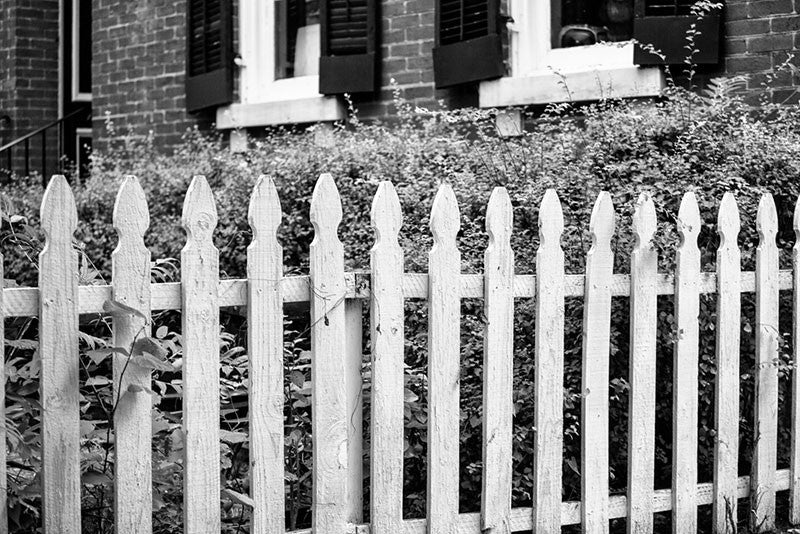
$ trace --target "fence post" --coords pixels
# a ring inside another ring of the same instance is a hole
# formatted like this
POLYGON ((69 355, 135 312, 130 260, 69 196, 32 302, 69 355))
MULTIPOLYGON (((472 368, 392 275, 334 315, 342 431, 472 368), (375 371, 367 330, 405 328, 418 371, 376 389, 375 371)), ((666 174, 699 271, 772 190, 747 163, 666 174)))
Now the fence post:
POLYGON ((285 532, 284 445, 283 416, 284 400, 283 331, 283 301, 281 287, 283 272, 283 250, 275 237, 282 218, 281 205, 273 180, 266 176, 260 176, 255 186, 249 203, 248 220, 254 237, 247 250, 248 308, 249 402, 250 444, 250 490, 253 501, 253 532, 280 533, 285 532))
POLYGON ((630 284, 630 338, 629 377, 630 385, 628 463, 628 488, 627 497, 628 513, 627 534, 650 534, 653 529, 653 502, 654 480, 656 361, 657 296, 656 289, 658 257, 652 242, 657 226, 655 207, 649 194, 643 192, 638 199, 632 220, 632 226, 635 243, 631 253, 630 284))
POLYGON ((456 238, 460 225, 460 213, 452 186, 443 183, 436 194, 431 212, 430 225, 433 236, 433 246, 429 253, 429 286, 428 435, 427 517, 429 534, 455 533, 457 529, 459 506, 458 492, 454 488, 459 488, 460 360, 460 268, 461 256, 456 243, 456 238))
POLYGON ((345 515, 348 522, 360 525, 363 519, 363 421, 362 382, 361 366, 363 355, 362 349, 363 345, 362 330, 363 324, 363 305, 361 299, 348 299, 344 301, 345 311, 345 364, 346 400, 348 443, 348 465, 346 511, 345 515))
POLYGON ((39 256, 39 302, 41 370, 40 393, 42 408, 42 481, 43 521, 45 534, 81 534, 81 502, 79 432, 78 273, 78 255, 72 245, 73 234, 77 226, 77 214, 73 194, 64 176, 56 175, 51 180, 44 194, 41 209, 41 223, 45 236, 45 245, 39 256))
MULTIPOLYGON (((7 459, 5 445, 2 449, 2 456, 0 459, 0 534, 7 534, 8 530, 7 491, 7 470, 6 463, 7 459)), ((0 341, 5 340, 4 319, 4 311, 5 307, 3 290, 0 286, 0 341)), ((6 382, 5 369, 4 364, 0 370, 0 406, 5 406, 5 386, 6 382)), ((0 443, 6 444, 6 432, 5 423, 0 426, 0 443)), ((0 280, 4 280, 4 256, 0 251, 0 280)), ((0 220, 2 220, 2 210, 0 205, 0 220)))
POLYGON ((185 452, 184 477, 184 526, 186 534, 217 534, 220 530, 220 512, 219 353, 219 307, 218 294, 219 272, 218 252, 213 243, 212 235, 218 220, 213 195, 204 176, 195 176, 188 189, 183 207, 182 224, 187 234, 187 241, 181 253, 182 330, 183 338, 183 397, 185 452))
POLYGON ((497 534, 510 534, 513 437, 513 344, 514 312, 513 293, 514 257, 510 242, 513 225, 513 212, 510 198, 506 189, 502 187, 495 187, 491 195, 486 214, 486 229, 490 240, 484 255, 484 305, 486 320, 484 330, 483 393, 483 448, 482 529, 497 534))
POLYGON ((118 235, 118 245, 112 253, 113 299, 138 311, 141 315, 115 315, 113 322, 113 345, 131 351, 129 355, 114 353, 113 358, 114 380, 114 399, 117 404, 114 414, 115 442, 115 480, 114 487, 116 532, 120 534, 149 534, 152 530, 152 483, 151 479, 152 417, 152 397, 148 392, 151 385, 151 371, 130 360, 136 340, 150 335, 150 252, 144 245, 143 236, 149 225, 149 213, 144 193, 137 179, 127 175, 119 189, 113 213, 113 223, 118 235), (128 390, 132 386, 138 387, 138 391, 128 390))
POLYGON ((757 532, 769 532, 774 530, 775 516, 775 478, 777 463, 778 372, 776 362, 778 355, 778 253, 776 242, 777 226, 777 213, 771 194, 764 194, 760 199, 757 217, 757 227, 760 240, 756 253, 756 399, 754 426, 754 447, 753 470, 751 481, 751 529, 757 532))
MULTIPOLYGON (((790 484, 790 500, 789 504, 791 524, 795 525, 800 524, 800 372, 796 365, 792 373, 791 427, 791 434, 792 438, 791 449, 790 484)), ((792 302, 793 308, 792 329, 793 351, 793 360, 796 362, 800 361, 800 196, 794 209, 793 225, 796 241, 792 251, 792 265, 793 285, 792 302)))
POLYGON ((611 281, 613 274, 613 254, 610 243, 614 230, 614 210, 610 194, 604 191, 600 193, 594 205, 590 220, 591 248, 587 254, 585 282, 585 295, 583 323, 582 372, 582 426, 581 430, 582 442, 582 519, 583 531, 591 533, 607 533, 609 528, 608 412, 609 400, 608 386, 609 376, 611 298, 611 281))
POLYGON ((313 493, 312 530, 321 533, 344 532, 346 526, 347 500, 348 454, 347 405, 345 365, 346 343, 344 257, 342 244, 336 232, 342 218, 341 200, 331 174, 322 174, 317 182, 312 195, 310 216, 315 233, 309 252, 311 286, 312 400, 313 464, 313 493))
POLYGON ((563 212, 555 189, 548 189, 541 202, 538 219, 539 245, 536 255, 535 342, 535 380, 534 409, 535 443, 533 461, 533 527, 535 532, 560 532, 561 526, 563 432, 564 323, 564 254, 560 242, 564 227, 563 212))
POLYGON ((398 242, 398 235, 402 222, 401 205, 391 182, 384 181, 379 186, 372 203, 371 220, 375 235, 375 243, 370 253, 371 269, 371 306, 372 372, 370 482, 371 534, 394 534, 402 531, 404 428, 404 304, 402 286, 404 267, 404 253, 398 242))
POLYGON ((698 207, 694 193, 688 192, 683 197, 679 210, 677 223, 680 242, 676 254, 675 294, 674 301, 676 324, 676 338, 673 357, 673 438, 672 481, 673 533, 697 532, 697 455, 699 324, 698 326, 700 258, 697 242, 701 221, 698 207))
POLYGON ((714 486, 713 527, 716 534, 735 534, 737 526, 739 418, 739 367, 741 292, 741 259, 737 240, 740 229, 740 216, 734 196, 729 192, 723 196, 718 215, 718 229, 720 244, 717 253, 717 299, 716 352, 717 368, 715 388, 715 411, 716 431, 714 453, 714 486))

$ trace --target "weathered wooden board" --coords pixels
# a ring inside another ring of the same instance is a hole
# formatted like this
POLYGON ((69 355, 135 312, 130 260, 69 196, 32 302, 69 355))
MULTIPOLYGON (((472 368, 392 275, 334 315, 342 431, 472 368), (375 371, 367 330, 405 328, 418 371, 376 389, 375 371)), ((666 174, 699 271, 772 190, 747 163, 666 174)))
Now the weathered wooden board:
MULTIPOLYGON (((796 366, 792 373, 791 427, 792 444, 791 442, 790 490, 789 509, 790 522, 795 525, 800 524, 800 371, 796 366)), ((792 303, 793 308, 792 329, 793 355, 796 362, 800 353, 800 198, 798 198, 794 211, 793 226, 796 240, 792 252, 793 288, 792 303)))
POLYGON ((277 534, 285 531, 284 446, 283 415, 284 401, 283 332, 283 302, 281 281, 283 274, 283 251, 275 236, 282 219, 281 206, 273 179, 261 175, 255 186, 249 204, 248 219, 254 238, 247 249, 248 305, 248 353, 249 357, 250 491, 253 500, 252 523, 253 532, 277 534))
POLYGON ((754 439, 754 452, 751 483, 751 529, 755 532, 769 532, 775 529, 775 477, 777 457, 778 371, 777 366, 779 334, 778 325, 778 251, 776 243, 777 227, 777 212, 771 195, 766 194, 760 199, 756 223, 760 239, 756 254, 756 375, 754 439))
POLYGON ((627 533, 632 534, 651 534, 653 529, 653 504, 652 495, 654 487, 656 362, 657 306, 656 284, 658 256, 652 242, 657 226, 655 207, 649 194, 643 193, 638 199, 632 221, 635 242, 631 257, 630 340, 630 393, 628 467, 628 512, 627 533))
POLYGON ((716 429, 714 463, 714 490, 713 523, 715 532, 721 534, 735 534, 737 527, 737 506, 739 419, 739 363, 741 292, 741 257, 737 240, 740 228, 740 219, 737 205, 733 193, 726 193, 720 205, 718 217, 718 229, 720 244, 717 253, 717 298, 716 351, 717 367, 715 389, 715 423, 716 429))
POLYGON ((429 254, 429 297, 428 424, 428 452, 427 506, 428 534, 446 534, 455 532, 459 508, 459 475, 460 353, 460 312, 459 281, 461 256, 456 243, 456 238, 460 225, 460 215, 455 195, 450 184, 442 184, 436 194, 431 213, 430 226, 433 236, 433 246, 429 254))
POLYGON ((212 235, 218 221, 214 197, 204 176, 195 176, 188 189, 183 207, 182 224, 187 234, 187 241, 181 253, 183 361, 183 399, 185 452, 184 475, 184 530, 186 534, 218 534, 220 530, 220 472, 219 339, 220 330, 218 293, 219 281, 219 266, 218 251, 213 244, 212 235))
POLYGON ((536 255, 535 353, 534 425, 536 429, 533 462, 534 489, 533 494, 532 519, 536 532, 558 532, 561 520, 560 511, 562 496, 564 337, 564 255, 560 242, 564 227, 562 208, 555 190, 548 189, 540 205, 538 227, 540 243, 536 255))
POLYGON ((331 175, 323 173, 318 180, 312 196, 310 216, 316 234, 310 246, 309 264, 312 289, 311 311, 312 375, 313 491, 312 528, 316 533, 343 532, 346 524, 347 481, 349 464, 346 367, 344 252, 337 230, 342 218, 342 208, 338 191, 331 175))
POLYGON ((51 180, 44 194, 41 207, 41 225, 45 235, 45 245, 39 256, 39 328, 41 364, 40 397, 42 408, 42 481, 43 525, 45 534, 81 534, 81 498, 79 437, 78 276, 78 256, 71 242, 77 226, 77 214, 73 194, 64 176, 56 175, 51 180))
POLYGON ((402 531, 404 428, 404 307, 402 285, 404 254, 397 238, 402 224, 401 206, 394 188, 389 181, 380 183, 372 204, 371 221, 375 234, 375 243, 370 253, 371 269, 371 297, 372 387, 373 395, 371 405, 370 504, 371 534, 394 534, 402 531))
POLYGON ((514 319, 513 290, 514 256, 510 243, 513 221, 511 201, 506 188, 496 187, 490 198, 486 215, 486 229, 490 240, 484 255, 484 311, 485 318, 484 337, 483 385, 483 412, 482 439, 483 443, 482 512, 482 526, 484 530, 493 534, 510 534, 511 489, 512 485, 513 407, 513 337, 514 319))
MULTIPOLYGON (((149 534, 152 530, 152 467, 151 460, 152 438, 152 397, 148 392, 151 385, 151 371, 140 366, 125 355, 116 353, 113 360, 114 380, 114 399, 117 404, 114 414, 115 444, 115 478, 114 491, 116 532, 120 534, 149 534)), ((135 176, 128 176, 123 181, 114 205, 113 222, 119 238, 118 245, 112 253, 112 283, 114 300, 138 311, 140 315, 117 315, 113 322, 113 345, 132 351, 135 341, 150 335, 151 272, 149 250, 145 247, 143 237, 149 226, 149 213, 144 192, 135 176)))
POLYGON ((614 259, 610 241, 614 232, 614 210, 610 194, 601 191, 594 205, 590 221, 591 247, 587 254, 586 265, 586 279, 583 322, 582 367, 582 424, 581 428, 582 522, 583 531, 589 533, 607 533, 609 529, 608 501, 609 497, 608 440, 609 381, 611 296, 610 281, 612 277, 614 259))
POLYGON ((345 517, 348 522, 358 523, 363 520, 363 400, 362 394, 363 386, 362 368, 363 348, 363 302, 359 299, 348 299, 344 301, 345 311, 345 366, 346 400, 348 443, 348 455, 347 492, 345 517))
POLYGON ((676 255, 675 304, 676 330, 673 363, 673 444, 672 471, 672 530, 674 534, 680 534, 697 531, 697 497, 696 492, 697 480, 699 328, 698 323, 699 297, 700 254, 697 243, 701 222, 697 201, 692 192, 684 194, 679 210, 677 223, 680 240, 676 255))

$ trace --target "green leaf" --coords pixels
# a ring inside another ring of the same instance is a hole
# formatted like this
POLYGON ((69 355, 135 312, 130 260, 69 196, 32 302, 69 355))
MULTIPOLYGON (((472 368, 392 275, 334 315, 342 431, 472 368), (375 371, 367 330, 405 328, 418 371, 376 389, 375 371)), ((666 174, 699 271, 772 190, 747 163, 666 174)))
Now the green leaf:
POLYGON ((120 354, 127 356, 129 355, 128 351, 124 348, 120 347, 107 347, 100 349, 90 350, 85 353, 95 364, 98 364, 110 355, 115 353, 120 354))
POLYGON ((236 503, 253 508, 255 505, 253 500, 249 496, 235 491, 227 488, 222 489, 222 495, 227 497, 236 503))
POLYGON ((232 431, 221 429, 220 432, 220 437, 221 441, 232 444, 245 442, 247 439, 247 434, 243 432, 232 431))
POLYGON ((169 363, 145 351, 144 353, 133 356, 131 361, 143 368, 161 371, 172 372, 176 369, 169 363))
POLYGON ((136 340, 133 346, 133 350, 132 352, 134 356, 145 353, 148 353, 162 360, 167 356, 168 352, 167 350, 158 339, 151 337, 143 337, 136 340))
POLYGON ((86 386, 89 387, 105 386, 111 384, 112 382, 108 377, 102 376, 92 376, 87 379, 85 383, 86 386))
POLYGON ((165 338, 168 334, 168 327, 162 325, 157 329, 155 337, 159 339, 161 339, 165 338))
POLYGON ((132 315, 139 317, 147 322, 147 317, 139 311, 125 304, 110 298, 104 302, 103 307, 104 311, 113 317, 126 317, 132 315))
POLYGON ((303 387, 305 381, 305 377, 303 373, 299 371, 295 370, 290 373, 290 382, 299 388, 303 387))

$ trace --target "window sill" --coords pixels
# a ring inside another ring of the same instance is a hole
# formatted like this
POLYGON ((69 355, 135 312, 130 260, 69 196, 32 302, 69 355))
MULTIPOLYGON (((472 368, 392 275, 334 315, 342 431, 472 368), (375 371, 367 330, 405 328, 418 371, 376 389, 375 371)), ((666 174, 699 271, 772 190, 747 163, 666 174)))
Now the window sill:
POLYGON ((334 121, 346 119, 346 109, 339 99, 333 96, 325 96, 318 93, 319 76, 305 76, 279 80, 269 83, 258 97, 247 101, 217 108, 216 117, 216 129, 228 129, 302 123, 334 121))
POLYGON ((660 68, 642 68, 631 65, 568 72, 546 71, 535 72, 525 76, 507 77, 480 83, 479 105, 483 108, 508 106, 587 101, 615 98, 658 96, 665 86, 665 77, 660 68))

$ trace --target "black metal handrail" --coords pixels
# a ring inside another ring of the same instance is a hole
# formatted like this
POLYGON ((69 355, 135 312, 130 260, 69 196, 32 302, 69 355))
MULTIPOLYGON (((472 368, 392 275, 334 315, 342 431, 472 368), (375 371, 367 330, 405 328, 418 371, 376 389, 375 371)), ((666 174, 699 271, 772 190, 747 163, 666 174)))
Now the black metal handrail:
POLYGON ((47 175, 47 131, 54 127, 58 127, 58 156, 57 161, 61 162, 64 152, 64 123, 69 120, 82 114, 87 114, 86 109, 78 109, 23 136, 0 147, 0 162, 5 152, 6 163, 7 167, 4 169, 9 175, 13 175, 14 165, 14 161, 12 155, 12 149, 20 145, 24 145, 24 162, 25 176, 30 175, 31 160, 30 149, 30 140, 36 136, 41 135, 41 174, 43 183, 46 183, 47 175))

